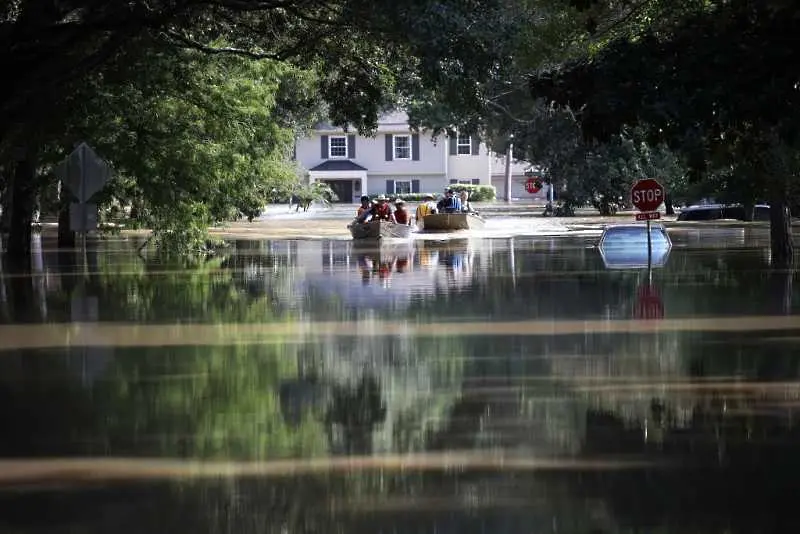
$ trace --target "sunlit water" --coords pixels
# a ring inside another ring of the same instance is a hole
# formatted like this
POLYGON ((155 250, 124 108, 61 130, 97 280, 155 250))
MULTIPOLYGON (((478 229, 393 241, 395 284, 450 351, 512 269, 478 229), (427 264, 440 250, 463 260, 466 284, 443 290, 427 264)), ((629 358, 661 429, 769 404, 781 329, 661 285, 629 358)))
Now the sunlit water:
POLYGON ((141 259, 134 243, 115 238, 89 247, 86 255, 61 251, 37 237, 31 273, 4 272, 0 281, 0 456, 0 532, 470 533, 591 532, 791 532, 798 525, 791 503, 798 487, 796 408, 800 403, 800 321, 792 271, 770 269, 764 231, 740 228, 671 230, 674 247, 663 267, 653 270, 608 270, 595 246, 598 231, 556 238, 542 230, 559 222, 496 219, 484 233, 369 246, 339 240, 243 241, 200 266, 190 268, 141 259))

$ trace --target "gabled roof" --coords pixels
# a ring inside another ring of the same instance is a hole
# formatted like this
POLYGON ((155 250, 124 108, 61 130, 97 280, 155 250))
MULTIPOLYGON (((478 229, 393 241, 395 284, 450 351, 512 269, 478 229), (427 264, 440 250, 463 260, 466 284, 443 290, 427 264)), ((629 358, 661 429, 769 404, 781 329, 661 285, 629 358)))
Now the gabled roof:
POLYGON ((309 170, 314 172, 327 171, 366 171, 367 169, 349 160, 327 160, 322 163, 309 170))

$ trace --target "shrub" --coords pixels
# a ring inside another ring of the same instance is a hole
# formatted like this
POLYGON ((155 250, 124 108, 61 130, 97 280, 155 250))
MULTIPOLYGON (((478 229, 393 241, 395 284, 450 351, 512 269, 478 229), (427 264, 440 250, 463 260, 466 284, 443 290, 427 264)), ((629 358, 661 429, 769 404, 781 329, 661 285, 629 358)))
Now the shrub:
POLYGON ((455 184, 454 184, 449 186, 455 191, 460 192, 466 190, 470 195, 469 201, 480 202, 492 201, 496 199, 496 190, 494 186, 488 185, 455 184))
MULTIPOLYGON (((470 195, 470 201, 475 202, 481 202, 492 201, 496 199, 496 191, 495 187, 486 185, 456 184, 449 185, 454 191, 459 192, 466 190, 470 195)), ((402 199, 408 202, 421 202, 427 193, 412 193, 408 194, 390 195, 394 199, 402 199)), ((441 193, 437 194, 430 193, 439 200, 441 193)), ((374 199, 378 195, 373 195, 374 199)))

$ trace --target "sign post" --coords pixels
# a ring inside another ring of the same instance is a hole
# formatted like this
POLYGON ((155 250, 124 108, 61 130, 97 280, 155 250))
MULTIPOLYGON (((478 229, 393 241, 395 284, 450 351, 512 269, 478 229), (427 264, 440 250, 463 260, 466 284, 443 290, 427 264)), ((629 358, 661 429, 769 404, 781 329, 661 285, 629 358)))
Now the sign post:
POLYGON ((636 215, 636 220, 646 220, 647 245, 648 249, 648 272, 651 268, 652 241, 651 234, 651 220, 656 220, 660 218, 660 214, 657 210, 660 205, 664 202, 665 196, 665 192, 663 187, 659 182, 654 179, 644 179, 636 182, 631 189, 631 200, 633 205, 641 212, 636 215))

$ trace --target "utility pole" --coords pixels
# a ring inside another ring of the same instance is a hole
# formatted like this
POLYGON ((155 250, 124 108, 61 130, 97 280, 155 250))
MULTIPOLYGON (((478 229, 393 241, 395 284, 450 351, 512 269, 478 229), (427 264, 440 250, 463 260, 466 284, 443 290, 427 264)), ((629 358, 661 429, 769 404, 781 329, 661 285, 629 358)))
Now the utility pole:
POLYGON ((509 142, 506 154, 505 169, 505 201, 510 203, 512 199, 511 190, 512 183, 511 176, 511 160, 513 157, 513 147, 514 135, 510 133, 509 138, 509 142))

